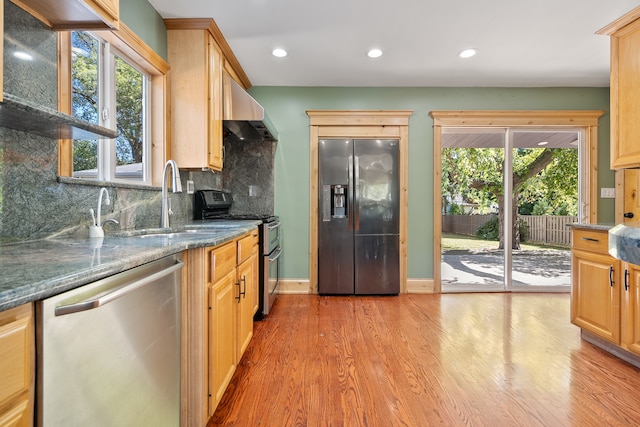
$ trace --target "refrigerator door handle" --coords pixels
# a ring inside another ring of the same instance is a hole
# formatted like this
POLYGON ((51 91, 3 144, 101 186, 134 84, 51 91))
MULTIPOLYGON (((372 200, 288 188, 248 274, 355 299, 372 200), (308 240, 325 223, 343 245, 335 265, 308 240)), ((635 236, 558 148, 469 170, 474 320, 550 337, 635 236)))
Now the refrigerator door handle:
POLYGON ((348 189, 347 200, 346 207, 347 205, 347 210, 346 214, 348 218, 348 224, 349 230, 353 230, 353 208, 352 201, 354 201, 353 182, 353 156, 349 156, 348 167, 348 189))
POLYGON ((355 231, 359 231, 360 207, 360 183, 359 178, 360 180, 359 161, 359 156, 354 156, 354 164, 353 168, 354 170, 355 192, 353 195, 353 199, 354 203, 353 202, 355 217, 355 223, 354 225, 355 231))

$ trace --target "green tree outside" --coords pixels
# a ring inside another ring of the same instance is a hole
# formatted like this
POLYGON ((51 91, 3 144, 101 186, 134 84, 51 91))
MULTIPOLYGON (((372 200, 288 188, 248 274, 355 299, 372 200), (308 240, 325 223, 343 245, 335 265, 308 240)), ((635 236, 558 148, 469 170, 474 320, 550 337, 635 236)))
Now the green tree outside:
MULTIPOLYGON (((578 149, 525 148, 513 150, 513 177, 513 204, 509 210, 512 216, 512 249, 520 249, 519 211, 523 210, 528 213, 544 215, 576 215, 578 206, 578 149)), ((466 203, 476 205, 479 213, 489 213, 497 210, 500 228, 500 249, 505 246, 502 238, 505 210, 503 188, 504 162, 504 150, 499 148, 444 148, 442 152, 442 186, 443 206, 450 210, 446 203, 459 199, 466 203)))

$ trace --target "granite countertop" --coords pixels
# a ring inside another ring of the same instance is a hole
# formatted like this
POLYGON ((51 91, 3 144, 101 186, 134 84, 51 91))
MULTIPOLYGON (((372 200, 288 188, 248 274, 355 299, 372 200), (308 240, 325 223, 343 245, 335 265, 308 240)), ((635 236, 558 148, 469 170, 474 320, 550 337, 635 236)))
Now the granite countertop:
POLYGON ((182 233, 171 237, 164 237, 160 235, 143 237, 144 232, 140 231, 110 235, 98 239, 82 238, 51 238, 40 240, 0 245, 0 311, 26 303, 43 299, 120 272, 191 248, 219 245, 242 235, 256 228, 261 221, 217 221, 215 222, 195 222, 170 231, 179 231, 186 228, 199 229, 205 232, 182 233))
POLYGON ((627 223, 617 225, 610 230, 609 231, 609 253, 616 258, 633 264, 640 265, 640 223, 627 223))
POLYGON ((574 228, 586 229, 597 230, 602 230, 607 231, 614 227, 614 225, 612 224, 593 224, 575 223, 567 224, 567 226, 574 228))

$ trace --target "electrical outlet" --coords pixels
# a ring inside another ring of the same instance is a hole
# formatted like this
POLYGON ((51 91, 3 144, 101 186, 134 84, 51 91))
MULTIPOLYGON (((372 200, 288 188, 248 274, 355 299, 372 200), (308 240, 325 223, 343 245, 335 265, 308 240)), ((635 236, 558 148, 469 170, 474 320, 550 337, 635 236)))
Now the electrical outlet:
POLYGON ((615 188, 601 188, 601 193, 600 197, 603 198, 615 198, 615 188))
POLYGON ((188 180, 187 183, 187 194, 194 194, 194 181, 188 180))

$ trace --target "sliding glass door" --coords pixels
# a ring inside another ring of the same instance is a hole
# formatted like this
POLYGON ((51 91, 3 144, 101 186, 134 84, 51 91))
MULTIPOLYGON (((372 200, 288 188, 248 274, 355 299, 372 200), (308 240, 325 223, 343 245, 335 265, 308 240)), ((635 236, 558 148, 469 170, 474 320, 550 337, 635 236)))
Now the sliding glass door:
POLYGON ((569 223, 578 221, 580 198, 579 175, 581 130, 570 129, 444 128, 442 135, 442 253, 441 276, 443 292, 490 291, 568 291, 570 282, 569 223))

